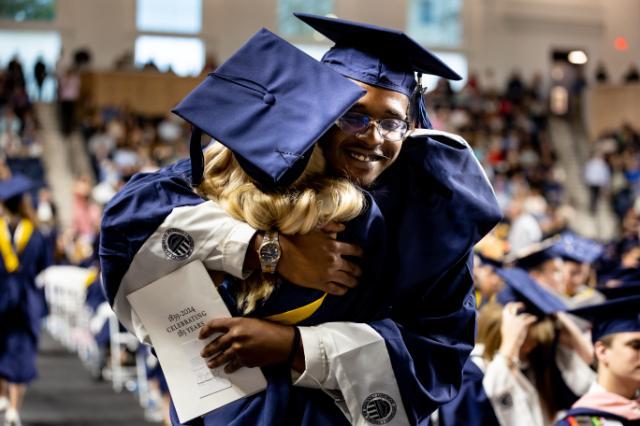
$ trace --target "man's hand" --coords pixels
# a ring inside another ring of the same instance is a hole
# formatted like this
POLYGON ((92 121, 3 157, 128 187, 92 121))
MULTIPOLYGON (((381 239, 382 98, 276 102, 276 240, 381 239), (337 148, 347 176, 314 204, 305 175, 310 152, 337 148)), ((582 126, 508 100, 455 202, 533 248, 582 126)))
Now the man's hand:
POLYGON ((216 368, 226 364, 225 372, 229 374, 244 366, 249 367, 258 367, 286 363, 290 354, 294 337, 294 331, 293 327, 253 318, 235 317, 215 319, 210 321, 200 329, 199 339, 205 339, 217 333, 223 334, 205 346, 200 354, 204 358, 214 357, 207 361, 209 368, 216 368))
POLYGON ((359 266, 343 257, 346 256, 362 257, 362 249, 355 245, 336 240, 337 234, 345 229, 344 224, 330 223, 323 228, 304 235, 279 235, 282 255, 278 263, 277 272, 288 281, 301 286, 321 290, 334 295, 344 295, 349 288, 355 287, 362 272, 359 266))

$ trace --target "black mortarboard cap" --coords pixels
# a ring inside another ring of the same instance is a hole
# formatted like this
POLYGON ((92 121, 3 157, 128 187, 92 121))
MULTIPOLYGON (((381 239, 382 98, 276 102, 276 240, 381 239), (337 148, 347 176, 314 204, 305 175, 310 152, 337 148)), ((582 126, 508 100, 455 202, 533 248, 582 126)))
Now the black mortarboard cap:
POLYGON ((17 174, 6 180, 0 180, 0 201, 4 201, 25 194, 34 189, 34 183, 28 178, 22 175, 17 174))
POLYGON ((195 126, 191 141, 192 185, 199 185, 202 176, 203 160, 200 145, 200 130, 231 149, 243 169, 262 189, 271 190, 289 185, 300 176, 309 159, 313 145, 365 92, 362 88, 267 30, 262 28, 228 60, 212 73, 172 111, 195 126))
POLYGON ((525 304, 525 310, 530 313, 538 317, 543 317, 559 311, 565 311, 567 307, 564 302, 535 282, 525 270, 517 268, 506 268, 497 270, 498 275, 503 278, 506 284, 505 288, 497 295, 497 301, 504 305, 510 302, 521 302, 525 304))
POLYGON ((599 304, 579 308, 568 311, 570 313, 586 319, 592 322, 592 341, 595 342, 608 335, 623 332, 636 332, 640 331, 640 295, 616 298, 599 304))

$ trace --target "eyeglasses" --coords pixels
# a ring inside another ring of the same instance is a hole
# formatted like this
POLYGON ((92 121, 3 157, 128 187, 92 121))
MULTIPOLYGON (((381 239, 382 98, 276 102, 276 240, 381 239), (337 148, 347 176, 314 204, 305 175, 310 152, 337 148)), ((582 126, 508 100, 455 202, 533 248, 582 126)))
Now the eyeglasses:
POLYGON ((389 141, 401 141, 406 137, 409 131, 409 122, 396 118, 387 118, 376 120, 368 115, 354 112, 348 112, 336 121, 336 125, 343 131, 355 135, 361 135, 367 132, 370 126, 373 124, 380 136, 389 141))

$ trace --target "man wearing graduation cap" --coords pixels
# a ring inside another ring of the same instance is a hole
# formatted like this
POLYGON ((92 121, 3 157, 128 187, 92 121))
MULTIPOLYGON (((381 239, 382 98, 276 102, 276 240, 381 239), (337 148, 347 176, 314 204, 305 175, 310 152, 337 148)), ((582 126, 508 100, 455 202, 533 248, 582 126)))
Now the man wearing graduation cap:
POLYGON ((515 253, 510 257, 509 261, 515 264, 516 267, 526 270, 536 282, 562 300, 567 303, 569 299, 566 290, 566 284, 564 267, 561 253, 556 244, 557 238, 549 238, 539 243, 535 243, 515 253))
POLYGON ((583 397, 578 400, 566 414, 565 418, 556 424, 560 426, 589 425, 617 426, 640 425, 640 294, 636 294, 611 300, 598 305, 575 309, 570 312, 592 322, 592 337, 595 347, 595 355, 597 359, 597 380, 583 397))
POLYGON ((565 278, 565 294, 567 298, 568 305, 574 308, 599 303, 604 301, 605 297, 598 291, 587 284, 592 274, 592 265, 602 254, 604 250, 602 245, 594 241, 574 234, 567 231, 560 236, 554 246, 563 261, 563 267, 565 278))
POLYGON ((8 179, 0 181, 0 200, 4 212, 0 216, 0 381, 8 382, 9 398, 9 405, 5 414, 5 425, 20 425, 19 413, 27 385, 37 377, 36 360, 41 320, 48 312, 43 290, 37 287, 35 281, 36 275, 50 264, 50 254, 44 238, 37 228, 30 199, 27 195, 34 187, 32 182, 24 176, 16 175, 8 179))
MULTIPOLYGON (((478 162, 462 139, 441 132, 425 130, 410 134, 411 127, 429 127, 415 70, 458 79, 455 73, 402 33, 361 24, 309 15, 298 16, 337 42, 322 62, 360 85, 335 87, 336 81, 311 74, 302 106, 286 96, 293 70, 299 79, 306 69, 286 66, 273 70, 272 64, 244 58, 239 63, 224 65, 179 105, 175 112, 193 124, 191 176, 182 164, 164 172, 166 178, 158 188, 163 195, 160 219, 132 221, 148 200, 137 198, 135 186, 155 178, 139 177, 106 209, 100 248, 106 289, 122 322, 144 338, 144 331, 127 310, 125 294, 201 255, 207 266, 242 278, 245 259, 255 254, 252 247, 280 246, 282 257, 258 253, 263 270, 275 270, 290 282, 331 292, 335 287, 346 287, 358 273, 349 262, 337 255, 336 263, 306 271, 300 264, 322 264, 322 252, 298 250, 298 257, 291 261, 293 242, 281 235, 257 235, 245 225, 224 217, 223 211, 212 202, 202 203, 183 183, 201 184, 203 164, 198 143, 201 130, 230 147, 245 171, 265 190, 275 190, 294 181, 308 160, 311 148, 318 137, 331 169, 369 188, 381 210, 392 239, 386 264, 391 286, 386 317, 371 323, 334 323, 300 328, 302 344, 294 354, 304 368, 295 385, 337 390, 343 398, 335 401, 352 423, 422 424, 433 409, 455 396, 463 365, 472 346, 475 313, 470 270, 473 245, 501 218, 494 194, 478 162), (198 214, 210 223, 193 229, 210 237, 203 246, 193 245, 181 229, 198 214), (223 91, 240 86, 246 89, 236 105, 223 91), (328 280, 318 280, 317 270, 335 272, 328 280), (179 241, 177 254, 162 241, 179 241), (253 78, 235 73, 242 68, 253 70, 253 78), (281 123, 270 112, 282 107, 281 123), (179 261, 167 267, 166 256, 179 261), (225 108, 215 108, 217 99, 221 99, 225 108), (288 256, 291 269, 284 270, 288 256)), ((223 348, 218 363, 238 358, 231 345, 223 348)), ((323 423, 322 417, 305 417, 307 423, 323 423)), ((334 242, 331 246, 345 253, 347 246, 334 242)), ((291 345, 291 331, 284 340, 291 345)), ((264 331, 275 326, 264 323, 264 331)))

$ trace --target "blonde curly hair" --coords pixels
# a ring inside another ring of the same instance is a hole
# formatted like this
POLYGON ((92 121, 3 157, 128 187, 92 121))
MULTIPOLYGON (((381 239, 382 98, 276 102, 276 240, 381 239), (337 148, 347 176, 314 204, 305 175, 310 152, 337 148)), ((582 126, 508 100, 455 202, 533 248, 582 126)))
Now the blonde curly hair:
MULTIPOLYGON (((231 217, 245 222, 255 229, 264 231, 275 230, 286 235, 307 233, 331 221, 346 222, 358 216, 365 209, 365 199, 361 190, 347 179, 330 177, 326 173, 326 163, 319 146, 314 147, 311 157, 302 175, 291 185, 281 192, 267 193, 259 189, 239 165, 231 151, 220 143, 214 143, 205 153, 205 168, 204 179, 196 190, 201 196, 218 202, 231 217)), ((254 272, 251 276, 242 281, 237 297, 237 308, 245 314, 254 310, 258 302, 266 300, 272 293, 277 280, 273 277, 254 272)))

